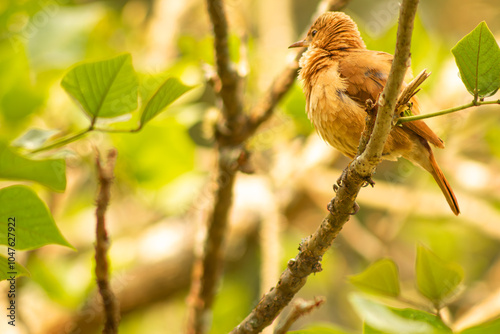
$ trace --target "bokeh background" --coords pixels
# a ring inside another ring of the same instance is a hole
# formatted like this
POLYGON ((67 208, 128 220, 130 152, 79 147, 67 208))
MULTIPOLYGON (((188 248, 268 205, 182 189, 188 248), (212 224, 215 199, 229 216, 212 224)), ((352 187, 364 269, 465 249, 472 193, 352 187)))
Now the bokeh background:
MULTIPOLYGON (((18 326, 9 329, 3 319, 0 323, 1 333, 64 333, 76 325, 84 333, 99 333, 99 309, 94 302, 93 245, 94 241, 96 180, 94 160, 96 147, 103 152, 114 146, 118 151, 115 185, 108 215, 108 227, 112 241, 110 253, 114 286, 124 309, 120 333, 181 333, 185 324, 186 304, 193 253, 206 208, 211 204, 211 173, 215 165, 212 128, 219 106, 212 88, 206 81, 207 69, 214 64, 211 29, 203 0, 147 0, 141 1, 4 0, 0 1, 0 139, 11 142, 30 128, 53 129, 64 135, 87 127, 88 121, 59 84, 67 69, 79 61, 101 59, 129 51, 142 82, 159 75, 179 77, 185 84, 197 86, 139 133, 119 134, 94 133, 52 154, 66 156, 68 187, 63 194, 34 186, 49 206, 62 233, 77 251, 56 245, 18 254, 18 259, 31 271, 31 277, 18 279, 19 303, 18 326)), ((429 120, 429 124, 446 143, 446 150, 435 150, 438 161, 456 193, 463 214, 455 218, 431 176, 404 160, 381 163, 375 176, 376 187, 363 189, 358 199, 361 209, 348 223, 323 261, 323 272, 312 276, 298 296, 309 299, 325 295, 328 303, 297 323, 295 329, 325 321, 353 333, 360 333, 361 321, 348 302, 348 294, 355 290, 347 281, 348 275, 359 273, 375 260, 388 256, 398 263, 406 297, 423 302, 414 290, 414 268, 416 245, 424 243, 444 259, 457 262, 466 270, 463 292, 452 301, 445 315, 456 329, 500 314, 500 106, 484 106, 429 120)), ((326 205, 333 195, 332 185, 349 161, 319 139, 304 113, 305 101, 298 82, 276 108, 275 114, 248 143, 254 174, 238 174, 226 252, 226 264, 213 313, 211 333, 226 333, 244 318, 263 293, 273 286, 288 260, 296 255, 299 242, 313 232, 326 214, 326 205)), ((319 1, 291 0, 225 0, 229 20, 231 55, 245 81, 245 111, 255 104, 290 58, 288 45, 302 38, 319 1)), ((412 66, 415 74, 425 68, 432 72, 419 95, 425 113, 468 103, 472 98, 462 85, 450 48, 484 19, 496 37, 500 40, 500 5, 497 0, 421 0, 412 47, 412 66)), ((394 53, 398 1, 352 0, 345 11, 355 19, 368 48, 394 53)), ((6 305, 7 283, 0 282, 0 309, 6 305)), ((124 127, 138 120, 135 115, 116 126, 124 127)))

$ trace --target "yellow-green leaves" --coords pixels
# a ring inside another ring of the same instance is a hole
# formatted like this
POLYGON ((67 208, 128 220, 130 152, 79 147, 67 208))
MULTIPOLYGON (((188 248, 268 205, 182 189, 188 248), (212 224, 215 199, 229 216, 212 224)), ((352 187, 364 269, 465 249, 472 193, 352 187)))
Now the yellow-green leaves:
POLYGON ((137 108, 137 102, 138 82, 136 74, 133 68, 130 54, 123 54, 107 60, 84 63, 75 66, 66 74, 61 83, 63 87, 79 104, 84 111, 93 119, 97 117, 102 117, 106 118, 115 117, 131 112, 137 108))
MULTIPOLYGON (((4 257, 5 256, 0 255, 0 281, 6 280, 11 278, 11 276, 17 277, 22 276, 29 276, 29 272, 28 271, 25 267, 20 264, 16 262, 13 264, 14 268, 14 270, 11 266, 11 263, 8 258, 4 257), (12 274, 13 271, 16 274, 12 274)), ((7 253, 9 252, 7 249, 7 253)))
POLYGON ((56 159, 34 160, 26 158, 18 154, 4 144, 0 142, 0 178, 4 179, 19 180, 28 180, 37 182, 54 190, 59 191, 64 191, 66 187, 65 162, 63 159, 56 159))
POLYGON ((413 309, 399 309, 391 307, 372 301, 357 294, 352 294, 350 300, 357 312, 364 319, 364 334, 451 334, 452 332, 442 321, 438 316, 429 313, 413 309))
POLYGON ((416 272, 416 279, 418 291, 424 296, 431 301, 436 308, 439 309, 445 300, 456 293, 464 275, 463 270, 460 266, 454 263, 445 262, 424 246, 419 246, 417 249, 416 272))
POLYGON ((194 87, 187 86, 181 83, 178 79, 174 78, 168 78, 159 88, 150 99, 145 107, 141 116, 141 127, 144 125, 157 115, 169 105, 177 99, 182 95, 194 87))
MULTIPOLYGON (((131 55, 127 53, 112 58, 99 61, 78 64, 71 69, 62 80, 61 84, 68 94, 72 96, 85 113, 89 115, 92 121, 92 128, 97 118, 111 118, 130 113, 138 109, 138 94, 139 88, 143 91, 148 89, 139 85, 137 74, 132 65, 131 55)), ((141 120, 138 128, 129 130, 130 132, 140 130, 147 123, 182 95, 194 87, 185 85, 176 78, 168 78, 162 82, 151 97, 148 96, 142 108, 141 120)))
MULTIPOLYGON (((359 315, 364 319, 364 334, 416 333, 453 333, 441 320, 439 316, 423 311, 415 309, 397 309, 370 300, 356 294, 351 297, 351 302, 359 315)), ((456 264, 444 261, 424 246, 418 246, 416 264, 416 283, 417 291, 429 301, 424 310, 433 309, 438 313, 451 297, 458 293, 459 286, 463 279, 463 269, 456 264)), ((359 289, 372 295, 384 297, 384 301, 389 297, 401 302, 418 305, 401 295, 399 277, 397 265, 391 259, 382 259, 369 266, 363 273, 349 277, 350 282, 359 289)), ((498 324, 494 324, 489 326, 495 329, 498 324)))
POLYGON ((374 263, 363 272, 357 275, 352 276, 348 279, 351 283, 361 290, 371 293, 393 297, 397 297, 400 293, 400 287, 398 269, 395 263, 389 259, 383 259, 374 263))
POLYGON ((481 98, 493 95, 500 87, 500 49, 493 35, 484 20, 474 30, 459 41, 455 47, 451 50, 454 56, 459 69, 461 78, 468 91, 476 98, 481 98))
POLYGON ((20 185, 16 185, 0 189, 0 244, 7 245, 8 241, 7 232, 8 234, 7 221, 15 221, 15 231, 11 232, 15 235, 15 246, 8 245, 18 250, 34 249, 49 244, 55 244, 72 247, 61 234, 56 225, 52 216, 47 207, 34 191, 28 187, 20 185))

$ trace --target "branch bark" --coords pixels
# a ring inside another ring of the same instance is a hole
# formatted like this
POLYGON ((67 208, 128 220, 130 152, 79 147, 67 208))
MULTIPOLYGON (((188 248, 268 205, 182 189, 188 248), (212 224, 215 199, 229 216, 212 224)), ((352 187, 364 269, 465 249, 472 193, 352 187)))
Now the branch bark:
POLYGON ((96 264, 95 271, 99 294, 101 295, 104 310, 105 320, 104 328, 102 334, 114 334, 118 333, 118 328, 120 315, 118 302, 111 288, 109 280, 109 266, 107 257, 107 253, 109 246, 109 240, 105 224, 105 214, 110 201, 110 190, 114 176, 113 171, 116 159, 117 150, 109 150, 106 165, 102 165, 99 154, 96 156, 96 163, 98 175, 99 187, 99 191, 97 199, 96 218, 97 219, 96 230, 95 258, 96 264))
POLYGON ((331 211, 315 232, 301 243, 298 255, 293 259, 289 261, 287 269, 283 272, 276 286, 269 291, 252 311, 231 333, 235 334, 250 333, 258 333, 270 324, 306 282, 307 278, 310 274, 321 271, 321 258, 331 245, 344 225, 348 221, 354 207, 356 198, 361 188, 371 176, 380 161, 383 148, 391 129, 395 106, 409 62, 411 39, 414 19, 419 0, 404 0, 401 6, 395 55, 388 81, 377 103, 378 112, 373 131, 364 151, 354 159, 346 171, 336 195, 331 204, 331 211))
MULTIPOLYGON (((193 267, 193 273, 191 289, 188 299, 189 304, 187 334, 201 334, 207 332, 210 315, 210 311, 214 300, 216 288, 222 267, 222 252, 227 226, 227 217, 232 201, 232 191, 236 173, 245 162, 246 154, 242 147, 245 140, 255 133, 259 126, 270 117, 275 106, 293 84, 298 68, 298 60, 303 50, 298 53, 293 64, 286 67, 273 83, 268 93, 254 109, 250 117, 246 116, 242 110, 243 103, 240 90, 241 80, 230 61, 228 47, 228 29, 225 11, 221 0, 207 0, 208 11, 213 28, 215 38, 214 45, 216 56, 217 74, 221 84, 219 95, 223 103, 222 118, 217 125, 216 132, 217 159, 218 163, 216 173, 216 188, 214 192, 214 203, 207 220, 207 229, 203 249, 200 254, 196 254, 197 258, 193 267)), ((349 0, 330 0, 321 3, 321 8, 325 7, 330 10, 338 10, 346 4, 349 0)))

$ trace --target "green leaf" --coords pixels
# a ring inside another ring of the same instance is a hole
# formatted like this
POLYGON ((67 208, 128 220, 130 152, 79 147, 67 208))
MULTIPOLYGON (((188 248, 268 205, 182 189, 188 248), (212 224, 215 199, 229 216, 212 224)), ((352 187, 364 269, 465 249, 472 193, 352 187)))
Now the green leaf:
POLYGON ((141 119, 141 127, 143 126, 157 115, 169 105, 172 103, 182 95, 193 88, 192 86, 187 86, 182 83, 176 78, 168 78, 158 89, 147 103, 142 114, 141 119))
POLYGON ((452 332, 437 316, 421 311, 413 309, 397 309, 383 305, 362 297, 356 294, 350 295, 350 300, 356 311, 363 319, 365 323, 365 333, 376 334, 374 333, 395 334, 451 334, 452 332))
POLYGON ((25 158, 13 151, 4 144, 0 142, 0 178, 16 180, 28 180, 37 182, 50 188, 56 191, 64 191, 66 187, 65 162, 63 159, 57 159, 35 160, 25 158))
POLYGON ((500 318, 498 318, 491 321, 472 327, 464 330, 465 331, 460 332, 460 334, 496 334, 500 333, 500 318))
POLYGON ((42 147, 45 142, 54 135, 60 131, 54 130, 46 130, 35 128, 32 129, 30 129, 21 136, 16 139, 12 142, 12 146, 26 148, 24 149, 33 150, 42 147))
MULTIPOLYGON (((11 278, 12 276, 17 277, 24 276, 28 276, 30 275, 28 271, 25 267, 20 264, 16 262, 13 264, 9 261, 7 257, 0 255, 0 281, 6 280, 11 278)), ((18 255, 14 255, 14 259, 16 256, 18 255)))
POLYGON ((9 243, 9 247, 13 247, 17 250, 34 249, 49 244, 57 244, 65 246, 72 247, 61 234, 56 225, 53 218, 45 204, 31 188, 20 185, 16 185, 0 189, 0 244, 6 245, 9 243), (7 232, 8 222, 15 220, 15 231, 10 232, 15 234, 15 245, 11 245, 7 238, 7 232))
POLYGON ((451 51, 452 51, 459 69, 461 78, 468 91, 474 96, 483 97, 487 97, 493 95, 500 87, 500 49, 493 35, 483 20, 474 30, 459 41, 451 51))
POLYGON ((433 303, 436 308, 440 308, 447 297, 449 297, 458 291, 459 284, 462 282, 464 274, 462 268, 458 265, 454 263, 445 262, 427 248, 421 245, 420 244, 417 249, 416 270, 417 287, 419 292, 433 303))
POLYGON ((99 117, 110 118, 119 116, 134 111, 137 107, 138 82, 136 73, 132 65, 131 55, 127 53, 113 58, 101 61, 84 63, 75 66, 66 74, 61 83, 62 87, 76 100, 84 111, 93 119, 99 117))
POLYGON ((395 263, 389 259, 383 259, 374 263, 363 272, 357 275, 350 276, 349 281, 359 289, 367 292, 385 296, 396 297, 400 295, 400 289, 398 269, 395 263))

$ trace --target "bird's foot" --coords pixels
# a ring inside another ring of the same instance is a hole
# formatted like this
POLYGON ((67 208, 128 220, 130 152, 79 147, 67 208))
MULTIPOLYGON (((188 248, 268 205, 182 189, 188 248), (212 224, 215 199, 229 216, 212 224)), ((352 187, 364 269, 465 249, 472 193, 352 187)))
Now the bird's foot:
POLYGON ((362 186, 363 187, 367 187, 369 185, 372 187, 374 187, 375 183, 375 181, 373 181, 373 180, 370 176, 366 178, 365 177, 365 181, 362 186))
POLYGON ((333 185, 335 191, 338 190, 338 187, 342 186, 343 183, 346 178, 348 173, 347 169, 349 168, 347 166, 342 172, 340 176, 336 181, 336 185, 335 183, 334 186, 333 185))

